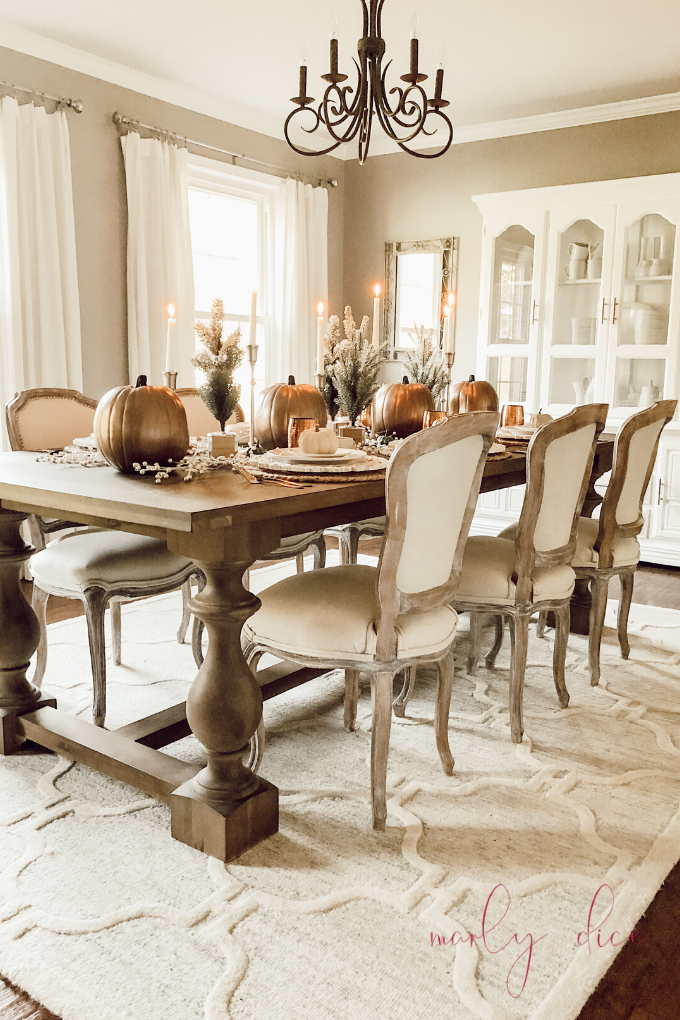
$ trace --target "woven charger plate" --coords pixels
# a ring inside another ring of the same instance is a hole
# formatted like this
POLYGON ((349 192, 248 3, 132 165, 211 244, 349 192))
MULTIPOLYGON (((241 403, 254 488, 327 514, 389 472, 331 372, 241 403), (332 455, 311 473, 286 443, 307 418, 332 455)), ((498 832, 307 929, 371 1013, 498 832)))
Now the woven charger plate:
POLYGON ((246 467, 258 477, 276 480, 277 478, 295 481, 302 479, 311 482, 357 482, 365 480, 366 474, 373 478, 384 477, 386 466, 384 459, 368 456, 357 464, 333 465, 324 465, 322 470, 319 466, 302 464, 294 469, 278 465, 265 455, 250 458, 244 461, 246 467))

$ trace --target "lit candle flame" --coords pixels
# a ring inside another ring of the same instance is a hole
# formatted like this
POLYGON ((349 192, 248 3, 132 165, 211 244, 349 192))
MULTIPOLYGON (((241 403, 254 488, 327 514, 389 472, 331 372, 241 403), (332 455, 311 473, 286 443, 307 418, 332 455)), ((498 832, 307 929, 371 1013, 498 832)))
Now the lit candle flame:
POLYGON ((375 297, 378 298, 380 295, 381 290, 380 285, 376 284, 374 288, 375 297))
POLYGON ((319 316, 322 316, 324 311, 324 306, 323 302, 319 301, 317 305, 317 312, 319 316))
POLYGON ((453 292, 449 292, 448 297, 447 299, 449 308, 452 308, 454 304, 455 300, 455 296, 453 292))
POLYGON ((175 308, 174 304, 169 304, 167 309, 169 318, 174 318, 175 316, 175 308))

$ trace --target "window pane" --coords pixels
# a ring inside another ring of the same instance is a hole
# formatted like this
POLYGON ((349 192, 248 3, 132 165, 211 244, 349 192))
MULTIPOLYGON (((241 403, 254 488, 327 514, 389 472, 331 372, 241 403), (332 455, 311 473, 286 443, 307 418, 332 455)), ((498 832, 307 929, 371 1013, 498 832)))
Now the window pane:
POLYGON ((258 205, 256 201, 199 189, 189 188, 189 205, 194 269, 195 303, 197 312, 208 312, 215 298, 221 298, 228 314, 248 314, 251 292, 257 288, 258 272, 258 205))

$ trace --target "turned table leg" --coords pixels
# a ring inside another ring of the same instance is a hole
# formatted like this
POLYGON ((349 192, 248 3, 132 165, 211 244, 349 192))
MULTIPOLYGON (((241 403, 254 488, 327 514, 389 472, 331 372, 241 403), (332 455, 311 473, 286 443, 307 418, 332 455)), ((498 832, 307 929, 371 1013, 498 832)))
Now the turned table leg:
POLYGON ((28 515, 0 509, 0 754, 7 755, 16 751, 20 742, 16 729, 16 716, 46 705, 56 708, 56 700, 42 694, 40 690, 27 680, 26 675, 30 659, 38 646, 40 638, 40 627, 34 612, 24 596, 20 584, 21 565, 34 551, 33 547, 25 543, 20 533, 20 526, 28 515))
POLYGON ((209 639, 207 654, 187 697, 187 721, 207 751, 208 765, 191 780, 177 789, 171 797, 173 837, 228 863, 278 830, 278 789, 249 770, 241 763, 262 717, 262 694, 241 650, 241 626, 260 607, 260 600, 243 586, 243 573, 250 565, 279 544, 278 523, 258 523, 211 533, 169 536, 168 546, 192 557, 206 574, 206 586, 190 603, 192 612, 205 624, 209 639))

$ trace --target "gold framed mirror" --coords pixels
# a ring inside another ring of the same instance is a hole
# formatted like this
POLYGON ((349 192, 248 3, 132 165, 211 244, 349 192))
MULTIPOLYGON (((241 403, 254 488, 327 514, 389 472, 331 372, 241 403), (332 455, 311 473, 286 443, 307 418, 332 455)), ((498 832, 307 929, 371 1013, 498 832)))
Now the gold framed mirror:
POLYGON ((385 296, 383 310, 383 336, 392 349, 394 359, 401 352, 415 348, 414 329, 420 326, 434 330, 441 348, 444 319, 443 308, 452 293, 451 327, 455 335, 459 238, 448 237, 430 240, 392 241, 385 243, 385 296))

